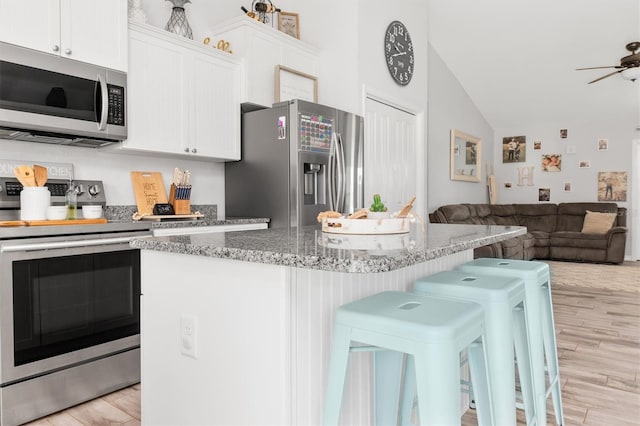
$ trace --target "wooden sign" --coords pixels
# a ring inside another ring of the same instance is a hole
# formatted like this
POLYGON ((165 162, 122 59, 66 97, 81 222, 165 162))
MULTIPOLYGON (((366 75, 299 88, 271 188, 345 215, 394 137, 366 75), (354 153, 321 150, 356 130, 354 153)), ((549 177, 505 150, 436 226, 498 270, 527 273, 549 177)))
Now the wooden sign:
POLYGON ((139 215, 152 215, 154 204, 161 203, 167 203, 167 197, 161 172, 154 172, 132 171, 131 175, 134 193, 138 209, 139 215))

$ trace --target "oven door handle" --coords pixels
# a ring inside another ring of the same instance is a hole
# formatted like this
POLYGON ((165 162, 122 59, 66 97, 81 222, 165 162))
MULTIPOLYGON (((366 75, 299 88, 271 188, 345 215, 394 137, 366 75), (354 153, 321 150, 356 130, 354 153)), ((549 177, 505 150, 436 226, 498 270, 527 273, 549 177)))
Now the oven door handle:
POLYGON ((20 244, 16 245, 4 246, 0 247, 0 252, 6 253, 13 252, 19 252, 39 250, 59 249, 106 245, 110 245, 128 243, 135 238, 140 238, 143 236, 127 237, 122 237, 98 239, 86 240, 62 241, 60 242, 38 243, 20 244))

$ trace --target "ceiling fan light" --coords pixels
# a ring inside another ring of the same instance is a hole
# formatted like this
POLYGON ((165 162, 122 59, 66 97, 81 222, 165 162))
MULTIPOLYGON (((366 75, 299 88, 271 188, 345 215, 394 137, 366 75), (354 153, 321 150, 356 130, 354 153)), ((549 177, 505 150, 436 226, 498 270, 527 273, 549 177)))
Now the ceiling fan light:
POLYGON ((621 75, 623 79, 634 81, 639 78, 640 78, 640 67, 631 67, 633 68, 628 68, 621 72, 621 75))

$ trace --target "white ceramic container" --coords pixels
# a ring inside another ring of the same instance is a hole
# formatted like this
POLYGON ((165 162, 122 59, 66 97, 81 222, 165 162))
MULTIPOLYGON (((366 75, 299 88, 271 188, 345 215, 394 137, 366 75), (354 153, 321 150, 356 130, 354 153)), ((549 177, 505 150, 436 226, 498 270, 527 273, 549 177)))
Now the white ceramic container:
POLYGON ((33 186, 29 187, 25 186, 20 194, 20 220, 47 220, 47 209, 50 204, 50 192, 47 187, 43 187, 33 186))

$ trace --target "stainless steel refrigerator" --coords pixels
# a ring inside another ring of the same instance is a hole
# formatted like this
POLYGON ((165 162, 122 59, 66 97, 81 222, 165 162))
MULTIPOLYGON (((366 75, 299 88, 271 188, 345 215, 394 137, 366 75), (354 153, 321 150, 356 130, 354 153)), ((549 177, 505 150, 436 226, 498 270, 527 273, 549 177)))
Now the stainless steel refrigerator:
POLYGON ((330 107, 299 100, 293 100, 275 104, 269 108, 242 113, 242 134, 241 161, 225 163, 225 209, 227 217, 271 217, 270 227, 278 228, 317 224, 316 217, 319 212, 333 210, 348 214, 364 206, 363 175, 363 143, 364 121, 362 117, 330 107))

